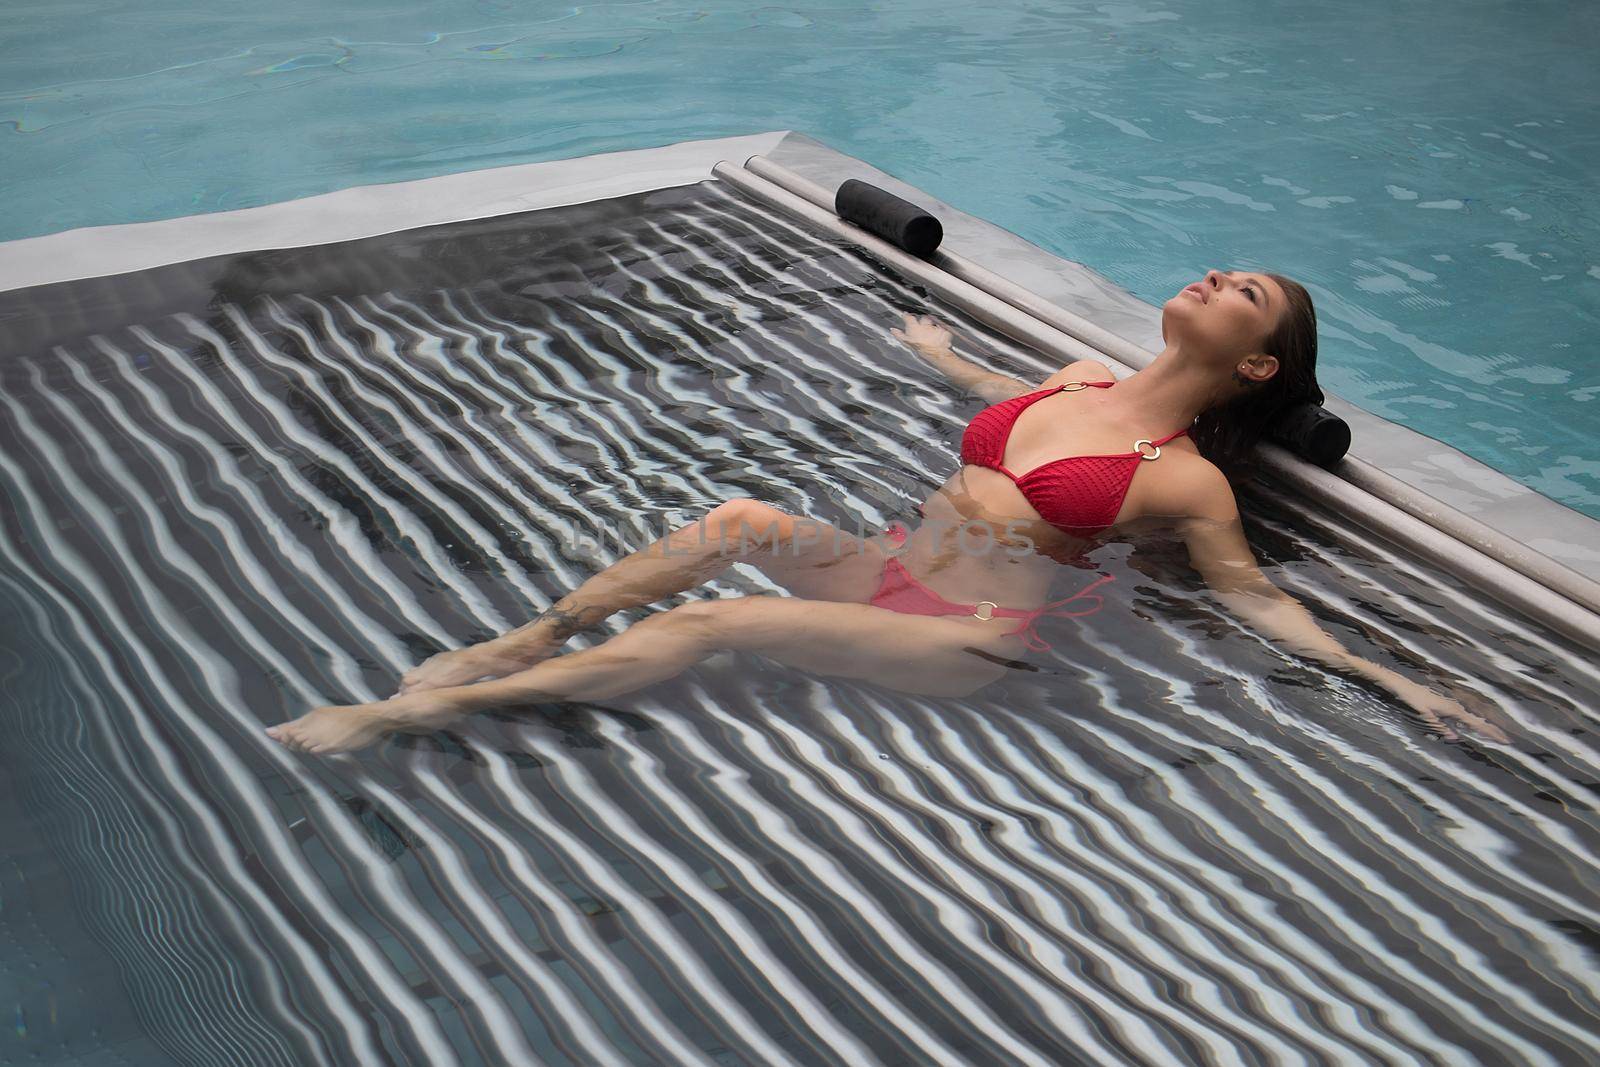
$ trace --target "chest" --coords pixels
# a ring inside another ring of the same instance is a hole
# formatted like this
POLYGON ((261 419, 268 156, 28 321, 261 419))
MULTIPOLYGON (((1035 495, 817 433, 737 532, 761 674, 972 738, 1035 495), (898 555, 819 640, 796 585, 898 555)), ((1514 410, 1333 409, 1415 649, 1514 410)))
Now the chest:
POLYGON ((1009 471, 1019 477, 1046 464, 1076 457, 1126 456, 1153 452, 1155 448, 1138 442, 1159 439, 1169 428, 1144 425, 1150 420, 1143 413, 1131 412, 1090 391, 1023 396, 986 408, 971 421, 963 437, 963 454, 972 453, 976 463, 1009 471))
POLYGON ((1110 405, 1074 404, 1070 413, 1050 405, 1055 396, 1030 395, 995 405, 978 414, 963 436, 962 453, 967 483, 974 495, 1009 516, 1024 516, 1029 512, 1069 534, 1086 536, 1161 507, 1160 501, 1168 494, 1174 467, 1183 467, 1185 456, 1199 455, 1182 430, 1151 440, 1128 433, 1128 414, 1110 405))

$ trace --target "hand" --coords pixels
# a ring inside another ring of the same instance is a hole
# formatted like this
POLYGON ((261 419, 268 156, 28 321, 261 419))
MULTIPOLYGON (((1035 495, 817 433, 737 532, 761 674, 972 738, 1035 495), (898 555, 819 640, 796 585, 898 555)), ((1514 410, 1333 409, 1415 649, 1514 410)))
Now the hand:
POLYGON ((480 645, 438 653, 405 673, 395 696, 398 697, 427 690, 461 685, 500 677, 526 669, 528 665, 525 661, 493 646, 492 642, 480 645))
POLYGON ((930 316, 914 316, 906 312, 903 316, 905 331, 893 328, 889 331, 895 338, 913 348, 950 349, 954 335, 930 316))
POLYGON ((1389 684, 1391 689, 1448 740, 1459 740, 1459 735, 1443 721, 1444 717, 1456 719, 1499 743, 1509 743, 1509 737, 1495 724, 1466 710, 1458 701, 1397 675, 1389 684))

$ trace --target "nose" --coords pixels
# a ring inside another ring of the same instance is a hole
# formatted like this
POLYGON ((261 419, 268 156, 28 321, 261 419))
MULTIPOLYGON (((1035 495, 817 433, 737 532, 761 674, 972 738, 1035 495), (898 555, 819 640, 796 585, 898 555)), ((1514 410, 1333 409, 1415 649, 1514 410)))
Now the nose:
POLYGON ((1212 270, 1207 272, 1204 279, 1204 284, 1214 289, 1220 289, 1224 279, 1222 273, 1216 270, 1212 270))

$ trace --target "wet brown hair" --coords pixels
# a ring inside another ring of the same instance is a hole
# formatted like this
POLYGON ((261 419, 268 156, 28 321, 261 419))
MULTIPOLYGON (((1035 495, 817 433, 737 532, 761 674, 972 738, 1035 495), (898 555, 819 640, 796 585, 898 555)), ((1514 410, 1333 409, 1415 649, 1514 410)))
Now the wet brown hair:
POLYGON ((1244 388, 1237 397, 1202 412, 1188 433, 1203 456, 1220 468, 1232 483, 1246 482, 1257 472, 1253 457, 1255 445, 1289 409, 1304 403, 1322 403, 1325 397, 1316 380, 1317 336, 1315 310, 1309 293, 1301 284, 1275 273, 1265 274, 1282 288, 1287 304, 1274 328, 1261 347, 1261 351, 1278 359, 1279 369, 1270 380, 1244 388))

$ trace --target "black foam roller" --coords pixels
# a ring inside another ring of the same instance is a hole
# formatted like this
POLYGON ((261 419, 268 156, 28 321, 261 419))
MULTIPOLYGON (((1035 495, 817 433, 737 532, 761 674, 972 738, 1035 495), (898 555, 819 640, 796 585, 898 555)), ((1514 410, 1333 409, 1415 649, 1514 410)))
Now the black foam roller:
POLYGON ((872 184, 856 179, 846 179, 836 193, 835 209, 838 216, 917 256, 925 258, 935 252, 942 239, 942 226, 936 218, 916 205, 872 184))
POLYGON ((1268 436, 1310 462, 1330 470, 1347 452, 1351 442, 1351 431, 1347 423, 1318 404, 1306 403, 1292 408, 1274 424, 1268 436))

